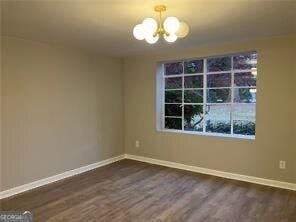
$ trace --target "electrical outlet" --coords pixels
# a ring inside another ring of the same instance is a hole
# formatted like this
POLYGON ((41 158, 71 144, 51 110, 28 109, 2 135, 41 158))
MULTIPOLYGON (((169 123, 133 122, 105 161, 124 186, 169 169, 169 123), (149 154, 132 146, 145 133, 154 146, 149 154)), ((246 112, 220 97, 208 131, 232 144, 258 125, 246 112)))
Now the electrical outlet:
POLYGON ((135 143, 135 147, 139 148, 140 146, 140 141, 136 140, 135 143))
POLYGON ((282 169, 286 169, 286 161, 280 160, 279 163, 279 168, 282 169))

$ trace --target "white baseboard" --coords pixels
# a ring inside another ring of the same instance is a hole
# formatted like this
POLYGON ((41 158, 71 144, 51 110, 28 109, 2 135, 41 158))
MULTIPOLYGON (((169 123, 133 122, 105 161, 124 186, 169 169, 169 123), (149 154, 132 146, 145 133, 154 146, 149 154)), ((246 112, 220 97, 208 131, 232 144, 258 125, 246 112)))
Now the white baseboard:
POLYGON ((258 184, 270 186, 280 188, 292 190, 296 190, 296 184, 292 183, 285 182, 267 179, 260 178, 256 177, 243 175, 232 173, 221 171, 214 170, 210 169, 187 165, 173 162, 156 159, 146 157, 127 154, 124 154, 125 158, 139 161, 158 165, 185 170, 199 173, 211 175, 225 178, 243 181, 258 184))
POLYGON ((75 169, 56 175, 36 181, 16 187, 0 192, 0 200, 27 191, 67 178, 73 176, 95 169, 112 163, 124 159, 130 159, 153 164, 174 168, 195 172, 205 174, 226 178, 248 182, 258 184, 270 186, 280 188, 292 190, 296 190, 296 184, 292 183, 266 179, 256 177, 237 174, 232 173, 193 166, 178 163, 156 159, 140 156, 125 154, 101 161, 85 166, 75 169))
POLYGON ((124 155, 120 155, 115 157, 104 160, 85 166, 75 169, 67 171, 63 173, 46 178, 26 184, 16 187, 0 192, 0 200, 9 197, 13 196, 20 193, 34 189, 60 180, 79 174, 98 168, 112 163, 120 160, 124 159, 124 155))

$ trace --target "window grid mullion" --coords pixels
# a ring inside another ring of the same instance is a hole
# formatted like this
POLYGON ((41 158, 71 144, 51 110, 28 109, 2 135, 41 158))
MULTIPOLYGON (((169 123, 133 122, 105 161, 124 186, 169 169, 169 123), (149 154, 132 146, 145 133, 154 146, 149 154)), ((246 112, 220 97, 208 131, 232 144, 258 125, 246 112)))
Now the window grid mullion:
POLYGON ((185 69, 184 64, 184 60, 183 63, 183 67, 182 82, 182 131, 184 131, 184 82, 185 80, 184 75, 185 69))
POLYGON ((231 135, 233 135, 233 114, 234 106, 233 108, 234 94, 234 72, 233 65, 234 67, 233 60, 233 56, 231 56, 231 100, 230 115, 231 131, 231 135))
POLYGON ((206 70, 207 64, 207 59, 204 59, 204 64, 203 62, 204 68, 203 66, 204 71, 203 78, 203 87, 204 85, 203 90, 204 90, 203 93, 203 114, 204 118, 202 122, 203 122, 203 132, 206 132, 206 108, 207 92, 207 68, 206 70))
POLYGON ((183 117, 181 116, 165 116, 165 118, 179 118, 179 119, 183 117))
MULTIPOLYGON (((162 128, 165 129, 165 81, 161 81, 164 83, 162 84, 163 90, 163 102, 162 111, 163 109, 162 114, 162 120, 163 118, 162 124, 162 128)), ((165 77, 165 73, 164 64, 162 64, 162 71, 163 77, 165 77)))

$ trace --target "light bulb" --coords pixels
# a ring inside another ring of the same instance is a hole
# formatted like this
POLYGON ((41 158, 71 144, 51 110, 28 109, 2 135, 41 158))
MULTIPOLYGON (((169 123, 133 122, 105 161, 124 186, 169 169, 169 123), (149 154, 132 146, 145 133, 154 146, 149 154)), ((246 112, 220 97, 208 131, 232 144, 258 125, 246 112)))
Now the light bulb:
POLYGON ((154 34, 156 32, 157 28, 157 22, 152 18, 146 18, 142 23, 143 28, 145 33, 154 34))
POLYGON ((133 34, 136 39, 138 40, 142 40, 146 37, 145 36, 144 30, 142 24, 139 24, 135 26, 133 30, 133 34))
POLYGON ((179 20, 175 17, 167 17, 164 22, 164 28, 167 32, 172 33, 176 33, 176 32, 179 28, 180 24, 179 20))
POLYGON ((157 42, 159 38, 159 35, 156 35, 155 37, 152 35, 146 35, 145 38, 146 42, 150 44, 153 44, 157 42))
POLYGON ((174 33, 170 34, 168 35, 170 36, 164 35, 164 38, 167 42, 172 43, 176 41, 178 37, 177 38, 176 34, 172 34, 174 33))
POLYGON ((188 35, 189 31, 189 25, 188 27, 187 23, 183 22, 180 22, 180 26, 176 33, 176 35, 180 38, 182 38, 188 35))

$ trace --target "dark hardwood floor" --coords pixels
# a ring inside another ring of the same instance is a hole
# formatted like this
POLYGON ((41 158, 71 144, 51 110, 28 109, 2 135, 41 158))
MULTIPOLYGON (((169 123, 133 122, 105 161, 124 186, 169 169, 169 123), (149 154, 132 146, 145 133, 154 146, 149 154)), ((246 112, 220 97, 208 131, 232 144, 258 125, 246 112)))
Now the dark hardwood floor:
POLYGON ((60 221, 67 222, 84 221, 129 222, 153 222, 172 221, 181 222, 185 221, 200 222, 215 222, 219 221, 228 222, 296 222, 296 192, 287 190, 274 188, 210 176, 128 160, 123 160, 112 164, 32 191, 1 201, 1 210, 30 210, 34 216, 34 221, 46 221, 53 222, 60 221))

